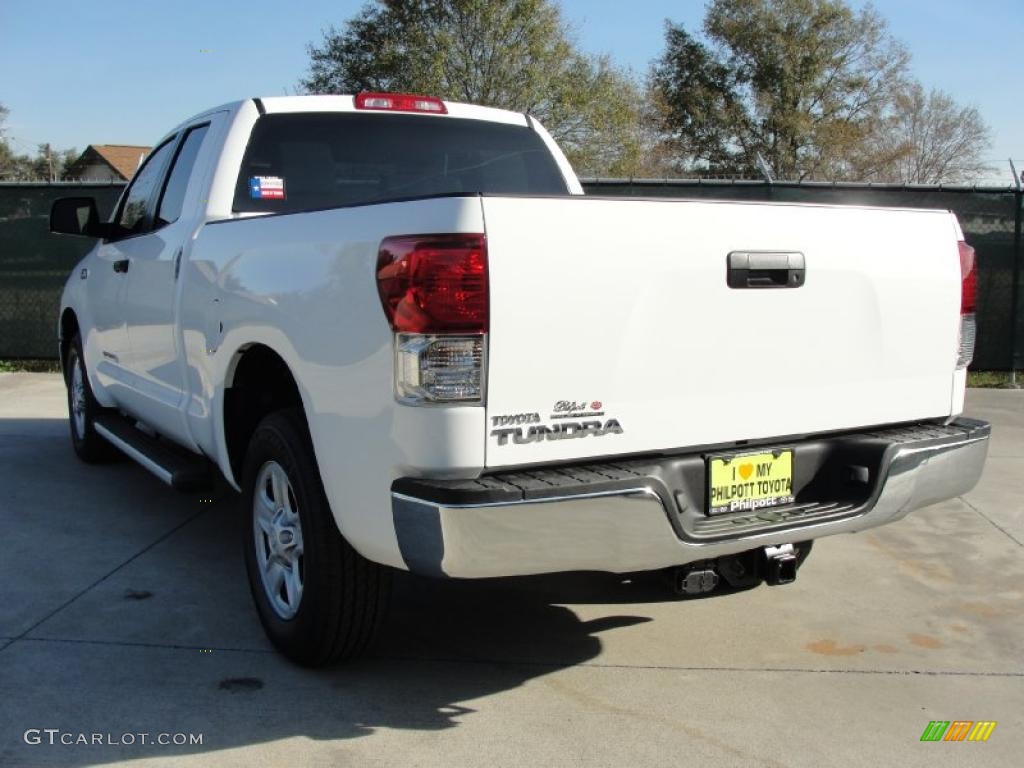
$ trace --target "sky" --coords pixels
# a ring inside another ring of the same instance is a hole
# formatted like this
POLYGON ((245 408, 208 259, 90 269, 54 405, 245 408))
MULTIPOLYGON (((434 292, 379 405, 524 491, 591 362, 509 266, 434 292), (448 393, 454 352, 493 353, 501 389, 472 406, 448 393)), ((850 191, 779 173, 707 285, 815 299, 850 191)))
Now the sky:
MULTIPOLYGON (((56 148, 84 148, 89 144, 151 144, 180 121, 211 106, 247 97, 292 94, 307 68, 306 44, 321 41, 324 28, 341 25, 363 5, 362 0, 246 0, 177 0, 170 2, 0 0, 0 102, 10 110, 5 131, 16 151, 34 154, 37 143, 49 142, 56 148)), ((889 21, 891 34, 909 47, 912 73, 927 87, 945 89, 959 102, 977 107, 994 132, 993 147, 987 154, 994 171, 985 181, 1002 185, 1011 183, 1007 157, 1015 157, 1019 171, 1024 170, 1024 99, 1021 92, 1020 49, 1024 35, 1024 0, 876 0, 875 7, 889 21)), ((561 5, 582 50, 607 54, 642 77, 662 49, 665 18, 699 30, 705 0, 562 0, 561 5)), ((850 0, 856 8, 865 0, 850 0)))

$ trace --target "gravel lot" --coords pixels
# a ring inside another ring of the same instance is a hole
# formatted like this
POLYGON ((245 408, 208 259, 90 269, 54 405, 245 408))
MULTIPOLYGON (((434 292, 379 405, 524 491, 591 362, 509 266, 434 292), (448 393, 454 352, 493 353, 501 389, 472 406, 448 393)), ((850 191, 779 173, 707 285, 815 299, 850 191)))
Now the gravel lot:
POLYGON ((62 383, 56 374, 0 374, 0 524, 4 533, 0 575, 6 597, 0 603, 0 765, 89 765, 133 760, 145 765, 331 766, 794 765, 1021 765, 1024 735, 1024 391, 971 390, 968 413, 994 423, 991 453, 982 483, 966 497, 932 507, 884 529, 819 541, 796 583, 697 600, 678 601, 654 577, 631 581, 587 575, 460 583, 400 576, 387 634, 368 660, 320 673, 297 669, 274 654, 262 636, 245 584, 233 496, 225 491, 204 499, 175 493, 129 461, 98 468, 77 463, 69 445, 62 383), (28 728, 128 741, 122 734, 202 734, 202 744, 78 744, 25 744, 28 728), (998 724, 987 743, 920 743, 929 720, 996 720, 998 724))

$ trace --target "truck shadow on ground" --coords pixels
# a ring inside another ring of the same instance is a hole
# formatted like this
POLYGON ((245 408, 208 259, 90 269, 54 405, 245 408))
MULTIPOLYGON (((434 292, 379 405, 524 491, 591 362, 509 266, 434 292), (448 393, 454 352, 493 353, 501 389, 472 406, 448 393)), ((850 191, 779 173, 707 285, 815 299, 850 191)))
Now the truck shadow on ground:
MULTIPOLYGON (((467 717, 497 718, 487 699, 503 693, 502 709, 515 705, 516 690, 564 668, 594 663, 602 653, 602 635, 653 620, 645 604, 678 600, 658 575, 575 574, 476 581, 445 581, 396 573, 391 611, 380 639, 365 659, 331 669, 309 670, 297 667, 268 649, 249 601, 239 543, 237 497, 223 492, 197 515, 198 499, 174 493, 129 461, 89 468, 77 462, 65 441, 66 422, 7 419, 4 426, 10 440, 0 463, 0 481, 18 476, 24 492, 19 503, 0 505, 0 525, 14 525, 30 499, 36 525, 54 535, 35 537, 50 570, 75 572, 77 561, 59 556, 60 546, 90 546, 67 522, 116 536, 120 527, 166 518, 169 533, 80 594, 32 631, 3 647, 0 714, 13 731, 0 747, 0 763, 96 764, 145 757, 215 756, 219 751, 257 744, 275 750, 275 742, 299 736, 325 742, 370 736, 381 729, 439 732, 458 727, 467 717), (56 721, 63 730, 120 734, 161 730, 204 734, 203 746, 28 746, 22 743, 22 729, 56 721), (206 656, 194 647, 196 637, 216 650, 206 656), (92 502, 67 506, 76 495, 92 502)), ((9 578, 33 578, 20 569, 9 578)), ((551 694, 552 717, 559 700, 551 694)))

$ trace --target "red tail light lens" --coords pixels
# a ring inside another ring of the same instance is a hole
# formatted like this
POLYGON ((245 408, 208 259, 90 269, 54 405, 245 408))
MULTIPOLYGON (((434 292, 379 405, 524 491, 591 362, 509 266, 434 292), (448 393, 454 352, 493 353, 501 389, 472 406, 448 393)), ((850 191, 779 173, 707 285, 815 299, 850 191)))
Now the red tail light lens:
POLYGON ((957 355, 957 368, 966 368, 972 363, 976 339, 976 319, 975 315, 977 284, 976 251, 964 241, 960 241, 958 245, 961 271, 961 297, 960 324, 957 355))
POLYGON ((427 334, 446 333, 481 334, 487 332, 489 315, 486 239, 483 234, 443 234, 387 237, 380 245, 377 266, 378 290, 385 313, 394 332, 427 334))
POLYGON ((961 304, 961 315, 975 313, 977 284, 976 255, 974 248, 963 241, 958 241, 962 283, 961 304))
POLYGON ((371 110, 417 112, 423 112, 437 114, 447 114, 447 109, 443 101, 436 97, 403 93, 363 92, 354 97, 356 109, 371 110))

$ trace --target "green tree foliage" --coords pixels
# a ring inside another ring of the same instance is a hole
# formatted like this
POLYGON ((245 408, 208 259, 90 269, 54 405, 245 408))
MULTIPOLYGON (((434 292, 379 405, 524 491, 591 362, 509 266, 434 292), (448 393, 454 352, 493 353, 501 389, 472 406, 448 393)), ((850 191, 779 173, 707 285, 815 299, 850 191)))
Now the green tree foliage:
POLYGON ((39 144, 35 158, 27 154, 16 154, 7 141, 5 124, 9 110, 0 103, 0 180, 35 181, 51 181, 61 179, 67 166, 79 155, 75 149, 59 150, 52 150, 49 144, 39 144))
POLYGON ((0 104, 0 179, 5 178, 15 165, 14 154, 8 144, 6 137, 6 128, 5 124, 9 111, 4 105, 0 104))
POLYGON ((380 0, 370 3, 341 27, 325 30, 320 45, 309 45, 310 69, 300 85, 309 93, 354 93, 364 90, 419 92, 454 100, 532 113, 551 132, 579 171, 632 176, 645 162, 643 135, 644 127, 639 90, 628 74, 615 67, 607 56, 587 56, 578 50, 557 5, 549 0, 380 0))
POLYGON ((884 20, 869 5, 856 13, 842 0, 711 0, 705 20, 703 42, 678 25, 667 25, 665 51, 652 70, 652 82, 665 107, 664 123, 677 152, 712 172, 756 174, 758 154, 762 155, 777 177, 792 179, 846 176, 851 158, 858 151, 905 85, 908 59, 905 49, 888 35, 884 20))
POLYGON ((0 140, 0 180, 11 181, 55 181, 63 179, 69 165, 77 158, 79 153, 75 149, 53 150, 46 144, 39 145, 35 156, 14 153, 6 143, 0 140))

